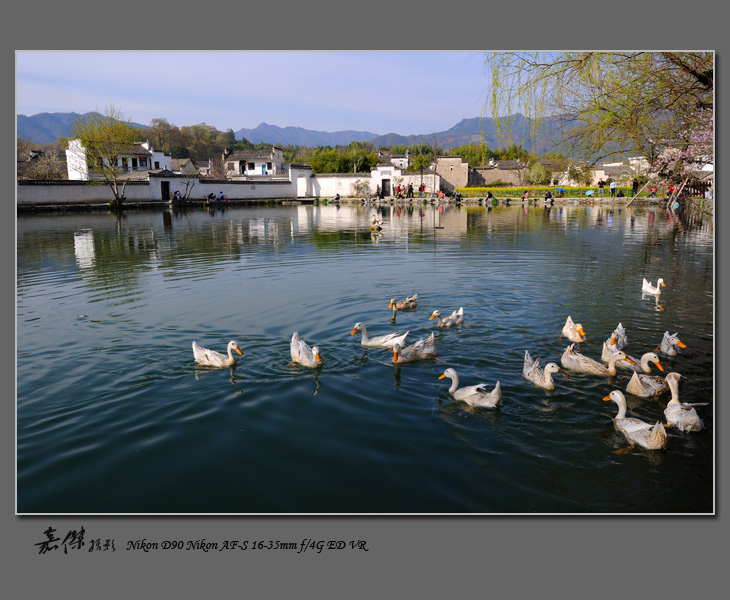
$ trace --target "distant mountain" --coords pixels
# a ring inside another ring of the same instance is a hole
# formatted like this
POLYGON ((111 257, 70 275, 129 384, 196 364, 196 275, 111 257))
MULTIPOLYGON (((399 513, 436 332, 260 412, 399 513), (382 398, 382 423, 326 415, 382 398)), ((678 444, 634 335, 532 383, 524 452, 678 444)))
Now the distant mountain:
POLYGON ((364 131, 348 131, 328 132, 309 130, 297 127, 287 127, 283 128, 263 123, 253 129, 241 129, 234 132, 237 140, 244 138, 253 143, 264 143, 310 147, 346 145, 353 141, 361 141, 372 142, 375 148, 399 145, 410 146, 416 144, 424 144, 433 145, 435 136, 436 143, 445 150, 472 143, 480 143, 483 138, 491 149, 507 147, 513 143, 529 151, 540 153, 556 150, 549 137, 557 132, 556 124, 547 121, 542 123, 538 134, 534 130, 532 120, 520 114, 511 116, 509 126, 501 133, 492 118, 474 118, 464 119, 448 130, 440 132, 406 136, 394 133, 379 135, 364 131))
MULTIPOLYGON (((70 113, 41 113, 31 116, 21 115, 17 115, 17 137, 39 144, 46 144, 54 142, 61 136, 70 136, 72 127, 77 119, 83 115, 78 113, 72 112, 70 113)), ((146 129, 147 126, 135 123, 131 123, 132 126, 146 129)))
POLYGON ((233 133, 237 140, 245 139, 252 143, 268 143, 283 146, 288 145, 310 147, 348 145, 353 141, 368 142, 379 136, 371 132, 346 130, 347 131, 328 132, 304 129, 299 127, 280 127, 261 122, 255 129, 241 129, 233 133))
MULTIPOLYGON (((371 132, 350 130, 333 132, 310 130, 299 127, 280 127, 263 123, 252 129, 240 129, 233 133, 238 140, 244 138, 253 143, 270 143, 284 146, 289 145, 309 147, 348 145, 353 141, 372 142, 375 147, 385 146, 423 144, 433 145, 434 139, 438 145, 447 151, 455 147, 485 140, 491 149, 507 147, 512 143, 537 154, 558 150, 550 140, 557 135, 557 123, 546 121, 541 124, 539 132, 535 133, 532 120, 517 113, 509 118, 509 127, 503 133, 499 132, 493 118, 465 118, 448 130, 405 136, 394 133, 379 135, 371 132)), ((52 143, 60 136, 70 136, 72 125, 81 114, 73 113, 41 113, 31 116, 17 115, 17 136, 38 144, 52 143)), ((136 127, 145 128, 148 126, 132 123, 136 127)))
POLYGON ((72 125, 81 114, 73 113, 42 113, 31 116, 17 115, 17 136, 23 139, 40 144, 45 144, 54 142, 59 136, 69 136, 72 125))
POLYGON ((464 119, 451 128, 440 132, 417 135, 403 136, 392 133, 377 137, 372 140, 375 147, 382 146, 425 144, 431 145, 435 143, 446 151, 458 146, 485 141, 490 149, 507 148, 513 143, 529 151, 540 154, 557 149, 551 139, 558 131, 556 121, 545 120, 536 133, 534 129, 534 121, 520 114, 510 116, 508 124, 503 123, 501 132, 493 118, 480 118, 480 117, 464 119))

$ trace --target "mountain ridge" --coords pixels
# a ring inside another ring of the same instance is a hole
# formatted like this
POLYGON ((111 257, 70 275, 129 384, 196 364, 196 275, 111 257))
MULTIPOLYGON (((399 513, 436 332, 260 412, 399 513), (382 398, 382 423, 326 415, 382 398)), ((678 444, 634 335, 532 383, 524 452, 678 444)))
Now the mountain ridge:
MULTIPOLYGON (((46 112, 28 116, 21 114, 17 114, 17 137, 39 144, 46 144, 54 142, 58 137, 63 136, 69 137, 71 134, 71 130, 75 122, 78 118, 91 113, 61 112, 55 112, 53 113, 46 112)), ((147 126, 136 123, 130 123, 132 126, 146 129, 147 126)))
POLYGON ((459 146, 485 141, 490 148, 506 147, 513 143, 529 151, 542 152, 555 149, 550 139, 556 130, 554 121, 545 121, 543 133, 535 134, 534 121, 518 113, 507 118, 510 122, 509 132, 506 136, 501 134, 494 119, 481 117, 465 118, 448 130, 426 134, 404 135, 393 133, 380 135, 364 131, 319 132, 296 127, 280 127, 263 122, 253 129, 243 128, 233 132, 237 140, 244 138, 253 143, 268 143, 283 146, 287 145, 312 147, 346 145, 353 141, 371 142, 374 147, 400 145, 410 146, 416 144, 437 145, 446 150, 459 146))
MULTIPOLYGON (((518 113, 506 118, 510 123, 508 135, 502 135, 494 119, 483 117, 464 118, 447 130, 423 134, 403 135, 392 132, 380 135, 369 131, 345 130, 330 132, 307 129, 295 126, 282 127, 262 122, 255 128, 242 128, 233 132, 237 140, 244 138, 253 143, 263 143, 309 147, 332 146, 346 146, 355 141, 372 143, 374 147, 399 145, 408 146, 416 144, 437 145, 447 151, 458 146, 484 142, 492 149, 508 146, 513 143, 528 151, 540 154, 556 148, 550 138, 557 132, 553 121, 544 121, 538 135, 532 120, 518 113)), ((17 114, 17 136, 37 144, 53 143, 59 136, 69 136, 74 122, 81 114, 73 112, 65 113, 46 113, 29 116, 17 114)), ((146 128, 148 126, 132 123, 136 127, 146 128)))

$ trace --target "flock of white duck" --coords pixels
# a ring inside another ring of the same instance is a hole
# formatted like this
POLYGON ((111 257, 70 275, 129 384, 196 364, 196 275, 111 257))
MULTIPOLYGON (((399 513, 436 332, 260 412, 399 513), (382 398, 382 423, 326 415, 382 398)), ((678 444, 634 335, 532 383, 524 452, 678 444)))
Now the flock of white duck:
MULTIPOLYGON (((664 411, 666 424, 659 422, 652 424, 626 416, 627 408, 626 398, 621 390, 614 390, 602 400, 616 402, 619 411, 613 420, 616 428, 631 444, 630 449, 637 445, 653 450, 666 448, 667 439, 665 427, 675 427, 682 431, 700 431, 704 426, 694 407, 709 403, 687 403, 679 401, 679 373, 673 372, 663 377, 651 375, 651 365, 664 372, 657 351, 671 357, 677 356, 686 345, 680 341, 676 334, 665 333, 655 351, 644 353, 639 360, 623 352, 628 343, 625 327, 620 323, 603 345, 601 362, 584 355, 576 350, 576 345, 586 341, 587 335, 581 323, 575 323, 569 315, 560 335, 573 343, 565 349, 561 359, 562 367, 567 370, 601 376, 616 377, 619 368, 633 372, 625 392, 644 398, 655 398, 667 392, 671 392, 671 398, 664 411)), ((387 348, 393 351, 392 363, 400 364, 436 357, 434 333, 407 346, 406 341, 409 331, 370 337, 364 324, 358 322, 353 327, 351 335, 361 332, 361 345, 369 348, 387 348)), ((498 380, 491 392, 485 383, 460 387, 458 373, 452 368, 447 368, 438 379, 451 378, 450 396, 473 407, 494 408, 501 403, 501 386, 498 380)), ((540 358, 533 359, 526 349, 522 374, 523 378, 542 389, 555 390, 554 374, 563 372, 555 362, 548 362, 544 368, 539 366, 540 358)), ((236 365, 234 353, 243 354, 236 341, 229 341, 226 354, 202 348, 194 340, 192 344, 195 360, 199 365, 220 368, 236 365)), ((323 363, 318 346, 310 347, 296 331, 292 336, 290 346, 292 362, 311 368, 320 368, 323 363)), ((438 328, 450 327, 464 323, 464 311, 462 306, 444 318, 439 310, 434 310, 428 320, 436 319, 438 328)), ((388 306, 394 313, 417 308, 417 294, 398 302, 393 298, 388 306)), ((642 291, 658 297, 665 284, 661 278, 654 287, 644 278, 642 291)))
MULTIPOLYGON (((626 416, 627 408, 626 398, 621 390, 614 390, 602 400, 616 402, 619 411, 614 419, 615 428, 630 442, 632 448, 636 445, 652 450, 665 448, 667 443, 666 427, 675 427, 682 431, 701 431, 703 424, 694 407, 709 403, 688 403, 679 401, 679 388, 680 374, 675 372, 669 373, 664 377, 652 375, 651 364, 663 373, 664 369, 656 352, 660 352, 669 357, 676 357, 686 345, 679 339, 677 333, 671 334, 667 331, 654 351, 644 353, 638 360, 623 351, 629 345, 625 329, 621 323, 603 344, 601 362, 578 353, 575 347, 587 339, 585 331, 580 323, 574 323, 569 315, 561 333, 573 343, 566 348, 561 358, 563 369, 603 376, 615 376, 618 368, 631 371, 632 375, 626 387, 626 392, 639 397, 656 399, 662 394, 670 392, 671 398, 664 411, 666 423, 657 422, 653 424, 626 416)), ((522 376, 544 389, 555 389, 552 374, 561 371, 557 364, 549 363, 543 370, 539 366, 539 359, 534 361, 526 351, 522 376)), ((655 286, 643 278, 642 292, 658 297, 665 284, 660 278, 655 286)))

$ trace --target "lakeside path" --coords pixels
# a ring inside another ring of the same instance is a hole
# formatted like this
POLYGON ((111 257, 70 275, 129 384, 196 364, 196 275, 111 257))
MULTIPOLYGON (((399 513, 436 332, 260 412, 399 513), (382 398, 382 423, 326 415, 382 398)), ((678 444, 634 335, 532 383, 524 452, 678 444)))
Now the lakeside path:
MULTIPOLYGON (((359 204, 377 207, 382 206, 423 206, 427 205, 448 206, 587 206, 626 207, 631 201, 630 208, 647 207, 665 208, 669 198, 653 198, 639 197, 632 202, 630 197, 612 198, 576 197, 553 198, 547 201, 543 198, 538 197, 525 200, 519 197, 495 197, 491 199, 484 197, 463 197, 457 200, 450 198, 415 198, 398 199, 392 196, 381 199, 370 199, 351 197, 343 197, 338 200, 327 197, 277 198, 265 199, 239 199, 222 202, 207 203, 202 200, 193 199, 180 203, 151 201, 147 202, 126 202, 122 209, 136 210, 170 208, 183 208, 202 207, 223 208, 230 206, 312 204, 342 204, 346 205, 359 204)), ((17 212, 50 211, 66 212, 71 211, 110 210, 107 203, 82 203, 70 205, 46 204, 40 202, 36 204, 27 204, 17 207, 17 212)), ((691 208, 699 208, 704 212, 713 213, 714 201, 700 198, 690 198, 688 202, 691 208)))

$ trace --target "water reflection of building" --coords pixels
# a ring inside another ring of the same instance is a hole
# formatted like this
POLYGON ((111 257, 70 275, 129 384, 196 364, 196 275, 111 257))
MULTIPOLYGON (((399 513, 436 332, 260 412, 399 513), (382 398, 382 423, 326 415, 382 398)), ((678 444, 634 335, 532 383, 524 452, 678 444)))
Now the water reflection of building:
POLYGON ((74 232, 74 251, 77 263, 80 269, 84 269, 93 267, 95 262, 94 235, 92 230, 82 230, 74 232))

